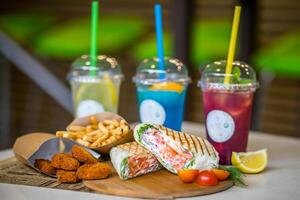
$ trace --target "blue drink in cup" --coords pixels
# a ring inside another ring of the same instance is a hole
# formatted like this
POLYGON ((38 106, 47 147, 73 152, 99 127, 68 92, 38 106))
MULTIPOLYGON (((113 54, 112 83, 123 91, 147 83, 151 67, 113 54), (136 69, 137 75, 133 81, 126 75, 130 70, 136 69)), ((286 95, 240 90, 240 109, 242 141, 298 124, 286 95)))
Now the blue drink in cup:
POLYGON ((190 80, 187 69, 182 62, 176 59, 169 58, 165 58, 164 63, 164 68, 162 71, 158 66, 158 58, 154 58, 150 59, 146 59, 139 65, 136 74, 132 81, 136 82, 140 121, 143 123, 150 123, 162 125, 172 129, 180 131, 183 119, 184 111, 184 106, 187 86, 190 80))

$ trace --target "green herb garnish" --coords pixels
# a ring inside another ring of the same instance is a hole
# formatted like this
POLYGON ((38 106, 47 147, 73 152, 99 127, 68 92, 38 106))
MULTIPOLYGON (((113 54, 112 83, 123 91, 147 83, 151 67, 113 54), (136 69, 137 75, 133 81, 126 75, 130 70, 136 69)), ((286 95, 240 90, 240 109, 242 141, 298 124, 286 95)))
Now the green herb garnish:
POLYGON ((126 179, 128 178, 127 170, 126 170, 128 166, 128 156, 127 158, 123 159, 120 165, 121 165, 120 168, 121 177, 122 177, 126 179))
POLYGON ((233 75, 231 78, 231 83, 236 84, 247 84, 253 82, 249 79, 243 78, 241 76, 241 72, 240 68, 236 67, 234 67, 232 71, 232 75, 233 75))
POLYGON ((232 71, 233 77, 237 79, 237 80, 240 79, 241 73, 239 68, 238 67, 234 67, 232 71))
POLYGON ((243 187, 247 186, 248 185, 244 182, 243 178, 246 176, 237 168, 232 166, 229 167, 225 166, 221 166, 220 164, 219 169, 221 169, 227 171, 230 173, 229 179, 233 181, 236 186, 243 187))
POLYGON ((140 127, 139 128, 137 131, 137 133, 140 140, 142 135, 146 130, 148 130, 150 128, 155 128, 153 125, 149 124, 144 124, 140 127))
POLYGON ((185 167, 185 168, 189 168, 194 166, 195 164, 195 156, 193 152, 192 155, 193 153, 193 158, 192 159, 185 167))

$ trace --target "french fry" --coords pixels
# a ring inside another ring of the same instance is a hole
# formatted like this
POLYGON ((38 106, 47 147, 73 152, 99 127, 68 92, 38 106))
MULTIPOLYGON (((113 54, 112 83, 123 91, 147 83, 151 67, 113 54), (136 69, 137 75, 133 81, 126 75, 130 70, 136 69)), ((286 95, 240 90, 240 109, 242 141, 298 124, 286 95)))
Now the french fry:
POLYGON ((101 131, 99 130, 93 130, 95 131, 85 134, 91 136, 96 136, 100 137, 101 135, 101 131))
POLYGON ((108 132, 107 134, 103 134, 103 136, 102 136, 95 141, 95 142, 91 144, 91 147, 99 147, 101 143, 102 142, 109 137, 109 136, 108 132))
POLYGON ((99 122, 98 125, 99 130, 105 134, 108 134, 109 132, 107 128, 104 128, 106 127, 102 124, 104 123, 99 122))
POLYGON ((106 140, 104 141, 100 144, 100 146, 104 146, 107 145, 107 141, 106 140))
POLYGON ((109 139, 109 138, 104 141, 108 144, 112 142, 111 139, 109 139))
POLYGON ((63 137, 64 134, 69 132, 65 131, 57 131, 56 133, 56 137, 63 137))
POLYGON ((77 135, 76 132, 72 132, 68 131, 64 133, 63 136, 65 138, 73 139, 77 139, 77 135))
POLYGON ((103 123, 103 125, 107 126, 111 124, 112 122, 112 120, 105 120, 101 123, 103 123))
POLYGON ((85 141, 81 139, 76 139, 75 141, 80 144, 84 146, 90 147, 89 146, 92 144, 87 141, 85 141))
POLYGON ((96 141, 97 139, 97 137, 96 136, 86 135, 82 137, 82 140, 92 143, 96 141))
POLYGON ((124 132, 120 135, 123 139, 124 136, 125 138, 128 133, 124 132))
POLYGON ((85 129, 87 133, 89 133, 95 130, 92 125, 90 125, 86 126, 86 129, 85 129))
POLYGON ((112 123, 115 127, 119 127, 120 125, 119 121, 115 120, 113 120, 112 123))
POLYGON ((122 128, 122 132, 125 134, 127 134, 129 131, 129 127, 126 125, 121 125, 120 127, 122 128))
POLYGON ((112 131, 112 135, 122 135, 123 131, 122 133, 122 129, 123 128, 120 127, 116 128, 116 129, 112 131))
POLYGON ((98 121, 94 115, 90 119, 90 124, 85 126, 72 125, 68 127, 68 131, 57 131, 56 134, 57 137, 63 137, 68 138, 74 140, 80 144, 85 146, 94 148, 99 147, 113 143, 125 137, 129 133, 130 129, 128 123, 124 120, 105 120, 101 122, 98 121))
POLYGON ((74 131, 72 132, 81 131, 85 131, 86 129, 86 127, 82 126, 74 125, 72 125, 68 127, 68 131, 74 131))
POLYGON ((113 124, 111 124, 105 127, 109 130, 112 130, 116 128, 113 124))
POLYGON ((91 125, 97 125, 98 123, 98 121, 95 116, 91 116, 90 119, 91 125))
POLYGON ((84 131, 79 131, 77 132, 73 132, 75 133, 77 138, 82 138, 85 134, 86 136, 86 132, 84 131))
POLYGON ((123 137, 121 135, 117 135, 116 138, 118 140, 119 140, 123 137))
POLYGON ((111 141, 111 143, 116 141, 118 139, 114 136, 110 136, 110 138, 109 138, 111 141))

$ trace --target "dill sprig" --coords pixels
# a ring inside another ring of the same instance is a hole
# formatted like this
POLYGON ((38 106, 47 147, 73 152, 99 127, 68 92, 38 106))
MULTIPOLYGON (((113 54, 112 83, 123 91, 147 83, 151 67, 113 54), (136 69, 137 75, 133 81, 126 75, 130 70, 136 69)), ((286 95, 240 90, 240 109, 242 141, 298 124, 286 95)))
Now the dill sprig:
POLYGON ((219 168, 220 169, 227 171, 230 173, 229 179, 233 181, 236 186, 242 187, 246 187, 247 185, 243 179, 245 176, 238 168, 231 166, 224 166, 220 165, 219 168))

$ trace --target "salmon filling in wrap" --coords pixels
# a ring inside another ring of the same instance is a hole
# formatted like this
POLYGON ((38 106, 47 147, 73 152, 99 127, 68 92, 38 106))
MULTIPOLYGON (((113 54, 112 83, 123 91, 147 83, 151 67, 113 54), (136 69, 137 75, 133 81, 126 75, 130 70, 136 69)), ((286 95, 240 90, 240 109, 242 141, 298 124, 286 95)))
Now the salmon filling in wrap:
POLYGON ((131 143, 127 143, 119 145, 111 149, 110 154, 111 160, 113 165, 121 179, 125 180, 158 170, 162 168, 162 166, 153 154, 149 151, 140 145, 139 145, 135 142, 129 142, 131 143))
POLYGON ((166 169, 173 173, 177 173, 178 170, 187 168, 190 169, 198 169, 203 170, 215 168, 218 166, 219 158, 217 151, 214 148, 207 140, 197 136, 175 131, 159 125, 145 124, 140 124, 135 127, 134 132, 134 137, 137 142, 151 152, 159 161, 166 169))
POLYGON ((170 164, 172 168, 174 168, 176 171, 183 168, 191 160, 193 156, 191 152, 181 146, 181 145, 170 138, 166 136, 161 134, 158 130, 153 129, 151 130, 145 131, 145 132, 142 136, 142 140, 149 146, 151 150, 150 149, 151 152, 155 151, 156 153, 160 155, 161 159, 170 164))

